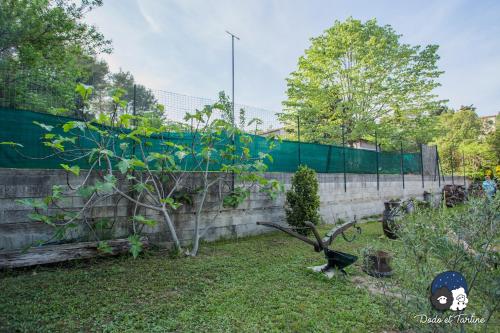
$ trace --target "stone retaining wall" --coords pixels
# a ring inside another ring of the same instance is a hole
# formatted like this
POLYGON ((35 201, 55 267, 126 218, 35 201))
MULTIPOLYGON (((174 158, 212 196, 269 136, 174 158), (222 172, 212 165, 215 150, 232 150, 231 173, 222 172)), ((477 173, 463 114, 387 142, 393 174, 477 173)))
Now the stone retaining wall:
MULTIPOLYGON (((439 182, 432 177, 426 177, 423 188, 420 175, 405 175, 405 189, 402 188, 401 175, 380 175, 380 187, 377 191, 376 175, 348 174, 345 192, 343 174, 318 174, 321 203, 321 215, 326 223, 332 223, 339 218, 347 220, 379 214, 383 212, 383 202, 393 198, 404 198, 413 197, 422 198, 424 190, 433 193, 440 193, 439 182)), ((38 241, 46 241, 53 236, 53 228, 45 224, 31 221, 27 216, 31 211, 15 201, 24 198, 41 198, 49 194, 53 185, 60 185, 67 188, 68 184, 79 184, 75 175, 68 178, 67 173, 61 170, 0 169, 0 250, 18 249, 38 241)), ((274 200, 261 193, 252 192, 250 198, 235 209, 219 208, 217 193, 209 193, 202 220, 202 226, 210 226, 205 238, 209 241, 224 237, 233 238, 251 235, 269 231, 270 229, 256 225, 256 221, 284 222, 284 193, 274 200)), ((125 237, 131 233, 131 225, 127 220, 127 214, 130 208, 126 200, 115 197, 109 197, 98 204, 91 213, 87 222, 92 224, 99 218, 108 218, 114 222, 113 227, 104 231, 104 236, 108 238, 125 237)), ((183 206, 175 213, 173 218, 178 230, 179 238, 185 243, 190 241, 194 224, 194 212, 191 206, 183 206)), ((149 236, 152 243, 166 245, 170 238, 165 225, 159 222, 158 226, 145 228, 142 232, 149 236)), ((73 230, 66 235, 68 241, 94 239, 85 224, 81 223, 79 227, 73 230)), ((84 200, 76 195, 68 197, 63 204, 64 208, 81 208, 84 200)), ((288 189, 292 173, 269 173, 266 177, 275 178, 282 181, 288 189)), ((145 211, 144 215, 155 217, 157 213, 145 211)))

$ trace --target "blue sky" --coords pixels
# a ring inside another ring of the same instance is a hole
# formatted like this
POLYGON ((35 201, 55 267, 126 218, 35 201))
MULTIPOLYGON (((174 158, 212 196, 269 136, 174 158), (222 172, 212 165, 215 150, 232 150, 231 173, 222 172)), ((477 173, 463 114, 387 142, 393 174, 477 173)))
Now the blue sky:
POLYGON ((131 71, 139 82, 152 88, 215 99, 220 90, 231 91, 231 41, 225 30, 232 31, 242 39, 236 42, 236 102, 279 111, 286 91, 285 77, 296 68, 298 58, 309 45, 309 38, 320 34, 336 20, 343 20, 350 16, 363 20, 376 18, 380 24, 390 24, 403 38, 406 43, 423 45, 438 44, 440 57, 439 67, 446 72, 440 80, 442 86, 437 91, 441 98, 448 99, 451 107, 474 103, 480 115, 496 114, 500 109, 500 1, 479 0, 475 1, 384 1, 248 0, 104 0, 104 6, 90 13, 87 21, 98 26, 105 36, 113 40, 114 54, 105 57, 114 72, 120 68, 131 71))

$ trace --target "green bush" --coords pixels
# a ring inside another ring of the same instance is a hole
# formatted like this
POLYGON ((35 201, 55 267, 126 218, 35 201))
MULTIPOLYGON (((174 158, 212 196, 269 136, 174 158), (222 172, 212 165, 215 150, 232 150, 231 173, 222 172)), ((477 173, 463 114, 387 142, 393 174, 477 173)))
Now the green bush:
POLYGON ((470 303, 464 313, 465 317, 472 315, 485 319, 485 324, 465 324, 466 332, 486 332, 493 328, 499 318, 498 307, 500 303, 500 277, 498 268, 500 257, 496 247, 500 239, 500 197, 489 201, 485 198, 472 198, 464 204, 453 208, 427 209, 416 209, 414 213, 406 215, 402 223, 398 240, 403 246, 397 251, 393 250, 394 260, 392 264, 395 274, 390 280, 379 280, 385 293, 399 288, 402 297, 385 297, 386 306, 400 321, 398 329, 402 331, 408 330, 422 332, 458 332, 461 328, 455 319, 450 323, 444 322, 445 317, 456 314, 451 311, 441 312, 432 308, 429 300, 431 282, 437 274, 447 271, 458 271, 466 278, 468 285, 468 296, 470 303), (429 325, 420 323, 418 316, 424 315, 429 318, 440 317, 443 322, 429 325))
POLYGON ((307 234, 309 229, 305 229, 305 222, 308 221, 316 225, 320 222, 319 208, 320 204, 320 198, 318 194, 318 184, 316 172, 306 166, 300 166, 298 170, 292 178, 292 187, 286 194, 286 200, 287 204, 286 211, 286 219, 288 224, 296 228, 299 233, 307 234))

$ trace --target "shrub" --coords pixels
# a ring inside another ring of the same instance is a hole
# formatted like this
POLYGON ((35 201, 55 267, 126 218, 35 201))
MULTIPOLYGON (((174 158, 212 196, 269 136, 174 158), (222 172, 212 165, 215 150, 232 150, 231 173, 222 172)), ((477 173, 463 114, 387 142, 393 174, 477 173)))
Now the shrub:
POLYGON ((305 228, 305 222, 308 221, 316 225, 320 222, 319 208, 320 204, 320 199, 318 193, 318 183, 315 171, 305 166, 299 166, 298 170, 292 178, 292 187, 286 194, 286 200, 287 204, 286 213, 286 219, 288 224, 296 228, 296 231, 306 235, 309 230, 305 228))
POLYGON ((454 208, 430 209, 418 209, 404 218, 398 239, 404 245, 395 255, 394 265, 395 275, 391 281, 387 280, 380 281, 385 291, 392 291, 397 284, 403 297, 385 297, 387 308, 394 311, 394 315, 400 318, 400 330, 412 329, 421 332, 443 332, 456 331, 462 327, 453 319, 451 324, 443 322, 439 324, 427 325, 419 323, 417 315, 424 315, 429 318, 438 317, 442 319, 457 313, 436 311, 432 308, 429 299, 431 282, 437 274, 447 271, 457 271, 464 275, 468 284, 468 296, 471 302, 464 315, 484 318, 486 323, 477 326, 467 325, 467 331, 488 331, 497 319, 500 302, 500 281, 498 273, 499 255, 495 247, 500 237, 500 197, 489 201, 484 198, 473 198, 463 205, 454 208))

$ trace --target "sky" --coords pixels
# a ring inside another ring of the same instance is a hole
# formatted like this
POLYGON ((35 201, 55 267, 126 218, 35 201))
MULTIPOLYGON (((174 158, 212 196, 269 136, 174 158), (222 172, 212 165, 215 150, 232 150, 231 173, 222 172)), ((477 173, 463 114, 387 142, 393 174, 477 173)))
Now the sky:
POLYGON ((286 77, 296 69, 298 59, 310 45, 310 38, 320 35, 337 20, 341 21, 351 16, 364 21, 375 17, 381 25, 390 24, 402 36, 402 41, 414 45, 438 44, 440 58, 438 65, 445 73, 439 80, 442 85, 436 91, 441 98, 448 99, 450 108, 473 104, 480 115, 492 115, 500 112, 500 1, 476 0, 404 1, 307 0, 104 0, 104 5, 88 14, 87 22, 96 25, 105 36, 113 41, 114 53, 104 56, 113 72, 120 68, 132 72, 138 82, 152 88, 189 95, 216 99, 219 91, 231 92, 231 37, 224 31, 229 30, 241 38, 235 41, 235 102, 276 111, 281 111, 281 103, 286 97, 286 77))

